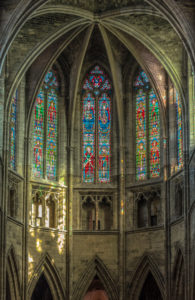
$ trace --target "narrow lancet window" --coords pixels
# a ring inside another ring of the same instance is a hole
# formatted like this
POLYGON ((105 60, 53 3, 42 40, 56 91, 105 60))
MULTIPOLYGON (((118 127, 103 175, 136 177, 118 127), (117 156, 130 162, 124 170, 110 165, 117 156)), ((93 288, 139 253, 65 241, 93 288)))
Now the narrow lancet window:
POLYGON ((136 78, 134 82, 134 90, 136 117, 135 125, 136 131, 136 180, 143 180, 160 176, 160 117, 159 106, 157 98, 150 84, 148 77, 144 71, 140 71, 136 78))
POLYGON ((82 104, 82 181, 86 183, 106 183, 110 182, 110 170, 111 148, 111 84, 106 74, 97 64, 86 77, 83 85, 82 104))
POLYGON ((57 180, 57 162, 58 140, 58 83, 57 78, 54 71, 49 71, 46 75, 35 102, 34 109, 33 132, 33 176, 37 178, 45 178, 51 180, 57 180))

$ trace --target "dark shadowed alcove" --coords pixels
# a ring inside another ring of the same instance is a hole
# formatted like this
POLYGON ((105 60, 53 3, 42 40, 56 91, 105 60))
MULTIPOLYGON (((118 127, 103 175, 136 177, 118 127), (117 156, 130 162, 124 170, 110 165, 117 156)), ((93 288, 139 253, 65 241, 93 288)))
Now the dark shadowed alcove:
POLYGON ((10 287, 8 275, 6 272, 6 300, 11 300, 10 287))
POLYGON ((157 284, 152 274, 150 273, 149 273, 146 279, 142 289, 141 293, 139 297, 139 300, 162 300, 162 298, 161 293, 157 284))
POLYGON ((42 274, 39 279, 37 283, 31 298, 31 300, 53 300, 52 294, 46 279, 44 275, 42 274))

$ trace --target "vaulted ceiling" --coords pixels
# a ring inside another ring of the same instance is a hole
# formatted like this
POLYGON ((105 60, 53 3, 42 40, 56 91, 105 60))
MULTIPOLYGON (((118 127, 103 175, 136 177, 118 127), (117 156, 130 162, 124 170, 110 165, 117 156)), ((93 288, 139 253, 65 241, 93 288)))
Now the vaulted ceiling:
POLYGON ((45 71, 57 60, 66 70, 67 75, 70 71, 80 74, 83 66, 95 60, 111 66, 113 61, 119 65, 124 75, 128 67, 136 61, 147 71, 149 62, 155 62, 159 69, 164 68, 176 84, 182 86, 182 60, 184 49, 181 37, 184 32, 172 15, 173 20, 169 20, 170 12, 166 7, 168 1, 164 1, 164 12, 158 1, 132 0, 53 0, 45 1, 41 0, 33 1, 28 0, 18 1, 1 1, 2 13, 1 40, 1 67, 5 61, 5 55, 7 55, 6 63, 8 72, 7 77, 7 99, 11 97, 18 83, 28 70, 31 91, 29 88, 29 99, 33 98, 33 91, 43 78, 45 71))

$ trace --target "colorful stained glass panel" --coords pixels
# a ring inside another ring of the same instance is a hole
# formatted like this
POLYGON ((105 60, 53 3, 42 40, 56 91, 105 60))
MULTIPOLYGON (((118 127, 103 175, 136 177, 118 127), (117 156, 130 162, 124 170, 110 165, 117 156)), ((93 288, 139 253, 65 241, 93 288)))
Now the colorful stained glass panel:
POLYGON ((137 76, 135 81, 134 82, 134 88, 137 89, 142 88, 149 89, 150 86, 148 77, 147 76, 145 72, 144 71, 140 71, 138 76, 137 76))
POLYGON ((150 177, 156 177, 160 176, 160 123, 159 106, 158 101, 155 94, 154 93, 152 89, 149 95, 149 138, 150 158, 150 177))
POLYGON ((84 82, 83 89, 83 95, 82 104, 83 106, 82 121, 82 176, 83 182, 88 183, 100 182, 105 183, 110 182, 110 154, 111 150, 110 147, 111 125, 111 109, 110 104, 111 102, 109 96, 111 93, 111 85, 107 76, 100 67, 96 65, 90 72, 84 82), (97 128, 95 127, 97 122, 97 128))
POLYGON ((17 102, 18 94, 17 89, 13 98, 12 97, 11 105, 10 122, 10 167, 15 170, 16 168, 16 131, 17 113, 17 102))
POLYGON ((92 183, 94 182, 95 174, 95 100, 93 96, 89 93, 83 98, 82 104, 83 103, 82 124, 83 139, 82 154, 82 170, 83 182, 88 183, 92 183))
POLYGON ((53 88, 57 88, 58 86, 58 82, 56 77, 53 71, 49 70, 51 71, 48 71, 44 79, 44 88, 46 89, 53 88))
POLYGON ((58 131, 57 126, 58 128, 57 119, 58 106, 57 99, 57 95, 55 90, 53 89, 52 88, 48 94, 47 101, 47 138, 46 159, 47 163, 46 166, 47 178, 51 180, 56 180, 57 156, 57 145, 58 137, 57 133, 58 131))
POLYGON ((180 170, 183 166, 183 141, 182 124, 182 107, 180 99, 178 94, 176 91, 176 106, 177 130, 177 151, 178 167, 180 170))
POLYGON ((136 97, 136 176, 137 180, 141 180, 146 179, 147 167, 147 155, 146 134, 146 96, 144 92, 141 89, 137 92, 136 97))
POLYGON ((111 115, 110 98, 106 95, 108 94, 103 94, 98 103, 98 163, 98 181, 102 183, 106 183, 110 182, 110 146, 111 124, 111 115))
POLYGON ((42 89, 41 88, 36 100, 34 108, 34 112, 33 133, 33 173, 34 177, 42 178, 43 176, 43 161, 44 131, 44 93, 42 89))

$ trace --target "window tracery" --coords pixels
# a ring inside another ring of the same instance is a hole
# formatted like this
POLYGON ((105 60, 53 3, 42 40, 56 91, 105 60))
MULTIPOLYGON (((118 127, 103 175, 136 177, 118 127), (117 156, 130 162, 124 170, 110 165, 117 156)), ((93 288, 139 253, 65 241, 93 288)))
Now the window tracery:
POLYGON ((93 231, 107 230, 111 230, 113 225, 113 199, 112 195, 108 194, 104 194, 104 195, 97 193, 93 194, 87 195, 81 197, 81 222, 82 230, 93 231))
POLYGON ((32 205, 30 215, 30 225, 34 227, 45 227, 54 229, 56 228, 60 230, 64 230, 66 226, 66 209, 65 200, 64 196, 65 196, 64 190, 60 188, 50 190, 50 189, 40 186, 34 186, 32 193, 32 205))
POLYGON ((96 65, 86 77, 83 85, 82 100, 82 181, 85 183, 106 183, 110 182, 110 170, 111 148, 111 84, 108 77, 100 67, 96 65))
POLYGON ((181 217, 183 215, 183 211, 184 207, 183 208, 184 202, 183 204, 184 198, 184 193, 183 180, 180 178, 178 178, 175 183, 175 217, 178 218, 176 217, 181 217))
POLYGON ((19 187, 21 182, 21 178, 19 177, 11 171, 9 171, 8 176, 8 203, 7 209, 8 211, 8 215, 13 218, 17 218, 19 214, 18 211, 19 213, 19 187))
POLYGON ((137 210, 137 224, 136 224, 138 228, 151 227, 159 225, 161 222, 161 197, 160 190, 154 190, 152 191, 146 191, 135 193, 135 198, 137 210))

